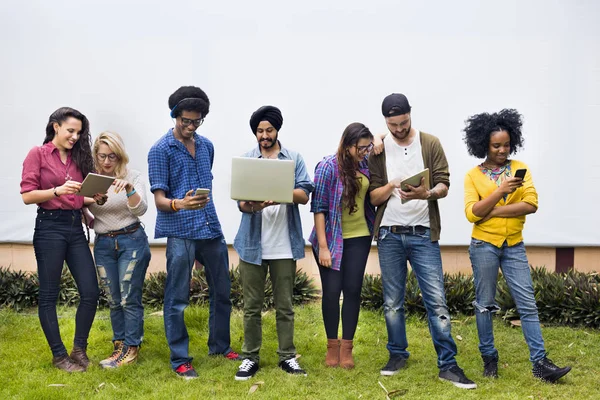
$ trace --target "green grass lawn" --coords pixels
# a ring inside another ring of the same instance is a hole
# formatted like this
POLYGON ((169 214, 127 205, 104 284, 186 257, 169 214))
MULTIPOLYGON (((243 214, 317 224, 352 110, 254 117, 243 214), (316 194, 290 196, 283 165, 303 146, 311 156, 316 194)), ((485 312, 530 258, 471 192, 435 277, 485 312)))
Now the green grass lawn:
MULTIPOLYGON (((227 399, 242 398, 273 399, 385 399, 386 395, 380 383, 389 391, 399 391, 391 398, 429 399, 600 399, 600 336, 598 331, 560 327, 544 327, 543 332, 550 358, 560 365, 570 364, 574 370, 556 385, 545 384, 532 377, 527 348, 519 328, 512 328, 497 320, 495 334, 500 354, 500 380, 483 379, 475 322, 473 317, 460 317, 453 321, 453 335, 457 339, 459 364, 478 385, 476 390, 467 391, 438 380, 435 355, 426 322, 410 317, 407 327, 411 354, 407 367, 394 377, 381 377, 378 370, 387 362, 386 331, 383 315, 362 310, 355 340, 356 369, 350 371, 326 368, 324 362, 326 343, 319 303, 296 308, 296 332, 295 341, 300 358, 299 362, 308 373, 308 377, 289 376, 277 367, 277 345, 274 312, 268 312, 264 315, 261 369, 253 379, 245 382, 234 382, 234 375, 240 363, 207 356, 207 307, 191 307, 186 312, 186 319, 191 338, 190 351, 200 378, 192 381, 181 380, 171 371, 162 317, 147 309, 144 344, 138 363, 115 370, 104 370, 97 366, 98 362, 110 354, 112 348, 110 323, 107 310, 98 311, 92 330, 88 350, 93 366, 85 373, 70 375, 51 367, 51 355, 39 324, 36 310, 19 313, 0 309, 0 399, 66 399, 70 398, 125 399, 190 399, 194 398, 227 399), (249 395, 251 387, 258 383, 258 389, 249 395)), ((74 331, 74 308, 59 309, 62 336, 70 351, 74 331)), ((233 349, 240 351, 243 340, 242 313, 236 310, 232 316, 231 335, 233 349)))

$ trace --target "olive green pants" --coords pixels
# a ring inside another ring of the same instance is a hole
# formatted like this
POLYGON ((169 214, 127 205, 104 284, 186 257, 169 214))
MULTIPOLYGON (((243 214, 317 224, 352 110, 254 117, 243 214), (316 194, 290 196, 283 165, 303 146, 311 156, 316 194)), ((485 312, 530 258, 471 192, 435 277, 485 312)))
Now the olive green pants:
POLYGON ((244 314, 244 343, 242 349, 242 356, 258 363, 260 350, 262 343, 262 310, 265 294, 266 273, 270 273, 273 290, 274 304, 276 312, 276 327, 278 338, 278 348, 279 362, 295 357, 296 351, 293 340, 294 328, 293 293, 296 269, 296 261, 292 259, 281 259, 277 260, 263 260, 261 265, 250 264, 240 260, 239 266, 243 290, 244 314))

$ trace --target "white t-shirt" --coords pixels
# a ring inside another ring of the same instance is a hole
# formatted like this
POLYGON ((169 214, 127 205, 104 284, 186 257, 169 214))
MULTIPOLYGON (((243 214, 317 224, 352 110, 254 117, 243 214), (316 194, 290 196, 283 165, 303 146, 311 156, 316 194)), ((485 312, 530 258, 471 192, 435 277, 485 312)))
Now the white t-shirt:
MULTIPOLYGON (((412 143, 407 146, 401 146, 396 143, 391 133, 385 137, 384 142, 386 161, 386 169, 388 181, 398 178, 403 179, 410 177, 422 171, 424 168, 420 138, 420 133, 418 129, 412 143)), ((422 225, 423 226, 430 227, 428 203, 428 200, 412 200, 402 204, 398 188, 392 192, 387 205, 382 219, 381 226, 391 226, 395 225, 410 226, 422 225)))
POLYGON ((285 259, 293 259, 289 232, 287 214, 287 205, 275 205, 267 207, 262 210, 262 222, 261 237, 262 259, 266 260, 285 259))

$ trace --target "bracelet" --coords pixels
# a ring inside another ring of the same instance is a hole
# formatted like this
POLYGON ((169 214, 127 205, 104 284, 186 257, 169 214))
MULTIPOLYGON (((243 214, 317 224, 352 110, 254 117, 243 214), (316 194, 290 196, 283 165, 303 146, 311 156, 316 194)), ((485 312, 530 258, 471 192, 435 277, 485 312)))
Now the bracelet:
POLYGON ((131 192, 127 193, 126 192, 126 197, 128 198, 135 194, 136 193, 136 189, 134 187, 131 192))
POLYGON ((173 211, 175 212, 180 211, 176 208, 175 204, 175 201, 177 200, 173 199, 171 200, 171 204, 170 204, 173 211))
POLYGON ((57 187, 54 187, 53 192, 54 196, 56 197, 60 197, 60 196, 57 192, 57 187))

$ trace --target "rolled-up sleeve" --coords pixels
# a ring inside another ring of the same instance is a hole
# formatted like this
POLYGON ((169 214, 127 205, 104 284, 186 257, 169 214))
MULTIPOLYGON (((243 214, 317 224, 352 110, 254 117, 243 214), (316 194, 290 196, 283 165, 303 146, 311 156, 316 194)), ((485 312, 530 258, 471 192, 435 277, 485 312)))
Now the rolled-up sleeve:
POLYGON ((147 210, 147 196, 146 194, 147 186, 145 181, 139 172, 134 179, 132 183, 136 191, 140 197, 140 201, 135 206, 131 206, 127 203, 128 208, 132 214, 138 217, 144 215, 147 210))
POLYGON ((328 213, 331 189, 331 184, 334 180, 331 164, 322 161, 315 167, 315 189, 312 196, 311 207, 311 213, 328 213))
POLYGON ((370 175, 370 179, 369 192, 379 188, 387 184, 384 175, 384 153, 377 155, 370 155, 368 162, 368 166, 370 175))
POLYGON ((149 172, 150 190, 153 194, 155 190, 162 190, 165 192, 169 192, 168 177, 168 163, 167 152, 157 146, 153 146, 148 155, 148 164, 149 172))
POLYGON ((432 147, 432 164, 434 167, 432 172, 431 170, 432 177, 432 181, 431 186, 434 187, 439 183, 444 183, 449 189, 450 185, 450 180, 449 165, 442 146, 438 138, 434 138, 434 141, 432 147))
POLYGON ((475 215, 472 210, 474 205, 480 200, 480 196, 478 192, 471 176, 468 172, 465 177, 464 184, 464 191, 465 213, 466 217, 469 222, 475 223, 481 220, 482 218, 475 215))
POLYGON ((299 153, 295 162, 295 189, 302 189, 308 197, 315 189, 315 185, 312 181, 307 171, 305 163, 302 156, 299 153))
POLYGON ((537 209, 538 207, 538 194, 534 186, 532 177, 528 168, 523 182, 522 190, 523 192, 521 201, 529 204, 533 206, 537 209))
POLYGON ((40 189, 41 184, 40 180, 41 156, 41 149, 38 147, 34 147, 28 153, 23 163, 21 186, 20 194, 21 194, 40 189))

